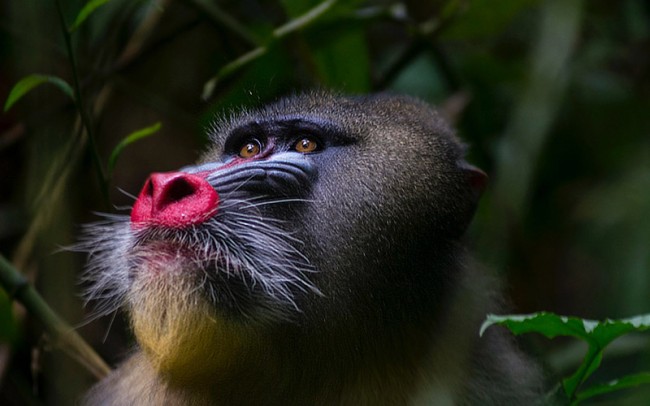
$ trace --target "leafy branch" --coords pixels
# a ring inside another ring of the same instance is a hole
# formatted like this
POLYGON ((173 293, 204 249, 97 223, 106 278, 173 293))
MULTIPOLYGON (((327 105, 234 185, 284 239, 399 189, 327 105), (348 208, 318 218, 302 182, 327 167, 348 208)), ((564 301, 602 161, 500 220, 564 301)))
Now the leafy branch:
POLYGON ((482 324, 479 335, 482 335, 488 327, 496 324, 504 326, 517 335, 525 333, 534 332, 541 334, 548 338, 554 338, 558 336, 569 336, 585 341, 588 345, 588 349, 581 364, 573 374, 562 381, 562 388, 571 405, 575 405, 587 399, 603 394, 644 384, 650 384, 650 373, 641 373, 628 375, 617 380, 593 386, 578 392, 582 385, 598 368, 602 362, 604 350, 616 339, 628 333, 645 331, 650 329, 650 314, 625 319, 597 321, 557 315, 549 312, 541 312, 525 315, 488 315, 486 321, 482 324))

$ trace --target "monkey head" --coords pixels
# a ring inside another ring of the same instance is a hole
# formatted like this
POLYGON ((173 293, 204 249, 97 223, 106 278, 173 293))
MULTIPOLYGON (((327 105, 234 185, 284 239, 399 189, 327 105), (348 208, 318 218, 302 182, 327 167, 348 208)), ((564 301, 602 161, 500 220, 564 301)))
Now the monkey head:
POLYGON ((397 332, 409 323, 420 323, 436 314, 454 278, 454 263, 460 246, 459 241, 472 217, 486 175, 464 162, 464 148, 438 114, 427 105, 411 98, 391 96, 339 97, 323 92, 290 97, 256 111, 244 111, 212 126, 210 147, 198 163, 173 172, 151 174, 135 202, 130 216, 108 216, 104 222, 90 226, 82 246, 91 254, 86 275, 91 284, 87 298, 98 301, 100 313, 110 313, 123 306, 129 315, 135 336, 154 368, 173 381, 199 382, 240 367, 249 359, 279 358, 298 348, 309 337, 313 346, 328 346, 344 339, 361 345, 367 338, 381 339, 386 323, 397 332))

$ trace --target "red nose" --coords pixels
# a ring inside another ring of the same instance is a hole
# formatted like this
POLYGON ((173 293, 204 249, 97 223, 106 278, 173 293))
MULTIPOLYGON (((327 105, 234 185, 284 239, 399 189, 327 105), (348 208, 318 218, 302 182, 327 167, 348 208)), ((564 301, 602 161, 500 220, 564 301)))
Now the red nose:
POLYGON ((167 173, 154 173, 147 180, 134 205, 131 214, 131 222, 133 226, 152 224, 176 228, 182 228, 198 224, 206 220, 215 213, 219 202, 219 195, 204 177, 180 172, 169 172, 167 173))

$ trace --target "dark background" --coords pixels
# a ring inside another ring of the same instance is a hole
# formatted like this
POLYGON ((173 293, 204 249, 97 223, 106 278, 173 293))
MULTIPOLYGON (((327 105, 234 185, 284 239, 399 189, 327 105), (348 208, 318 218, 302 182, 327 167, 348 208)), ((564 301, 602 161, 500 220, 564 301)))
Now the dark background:
MULTIPOLYGON (((304 89, 329 88, 352 94, 386 90, 418 96, 442 108, 471 147, 469 160, 487 171, 491 180, 468 238, 477 258, 508 281, 505 286, 516 312, 550 311, 594 319, 624 317, 650 312, 650 2, 646 0, 558 0, 338 1, 315 19, 295 20, 320 2, 309 0, 170 0, 148 1, 114 0, 95 11, 71 37, 82 96, 97 154, 72 101, 56 87, 47 83, 33 90, 0 118, 0 252, 29 277, 52 306, 113 365, 128 351, 129 339, 120 316, 84 325, 88 310, 81 305, 79 278, 84 256, 59 249, 76 241, 80 224, 98 219, 92 212, 113 212, 133 201, 125 192, 135 195, 149 172, 171 170, 193 161, 205 145, 205 129, 216 116, 247 106, 255 106, 304 89), (105 169, 112 150, 128 134, 161 121, 162 131, 125 148, 105 189, 96 172, 97 163, 105 169), (256 48, 259 56, 224 73, 224 67, 256 48), (206 82, 222 72, 208 100, 201 98, 206 82), (285 35, 277 27, 302 20, 305 27, 285 35)), ((94 379, 43 335, 41 326, 0 291, 0 404, 70 404, 94 379)), ((73 74, 54 0, 3 1, 0 7, 0 100, 4 101, 13 85, 27 74, 53 74, 73 84, 73 74)), ((594 379, 598 382, 639 370, 650 370, 647 334, 623 338, 607 353, 603 369, 594 379)), ((574 370, 585 349, 572 342, 528 336, 525 343, 547 366, 552 382, 574 370)), ((85 1, 60 0, 67 27, 71 25, 85 1)), ((637 389, 611 400, 612 404, 642 404, 649 394, 637 389)))

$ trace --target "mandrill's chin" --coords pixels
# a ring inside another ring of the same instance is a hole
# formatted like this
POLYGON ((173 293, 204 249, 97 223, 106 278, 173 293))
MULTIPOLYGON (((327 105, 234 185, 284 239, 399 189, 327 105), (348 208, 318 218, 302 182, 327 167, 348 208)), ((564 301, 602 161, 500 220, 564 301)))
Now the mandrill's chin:
POLYGON ((179 257, 165 260, 145 262, 137 271, 127 300, 132 327, 138 342, 149 358, 151 365, 169 380, 178 383, 199 382, 210 377, 214 378, 219 375, 219 369, 229 369, 243 353, 254 347, 253 337, 245 324, 226 319, 218 315, 213 306, 202 297, 201 290, 202 286, 198 272, 183 265, 183 260, 179 257))

